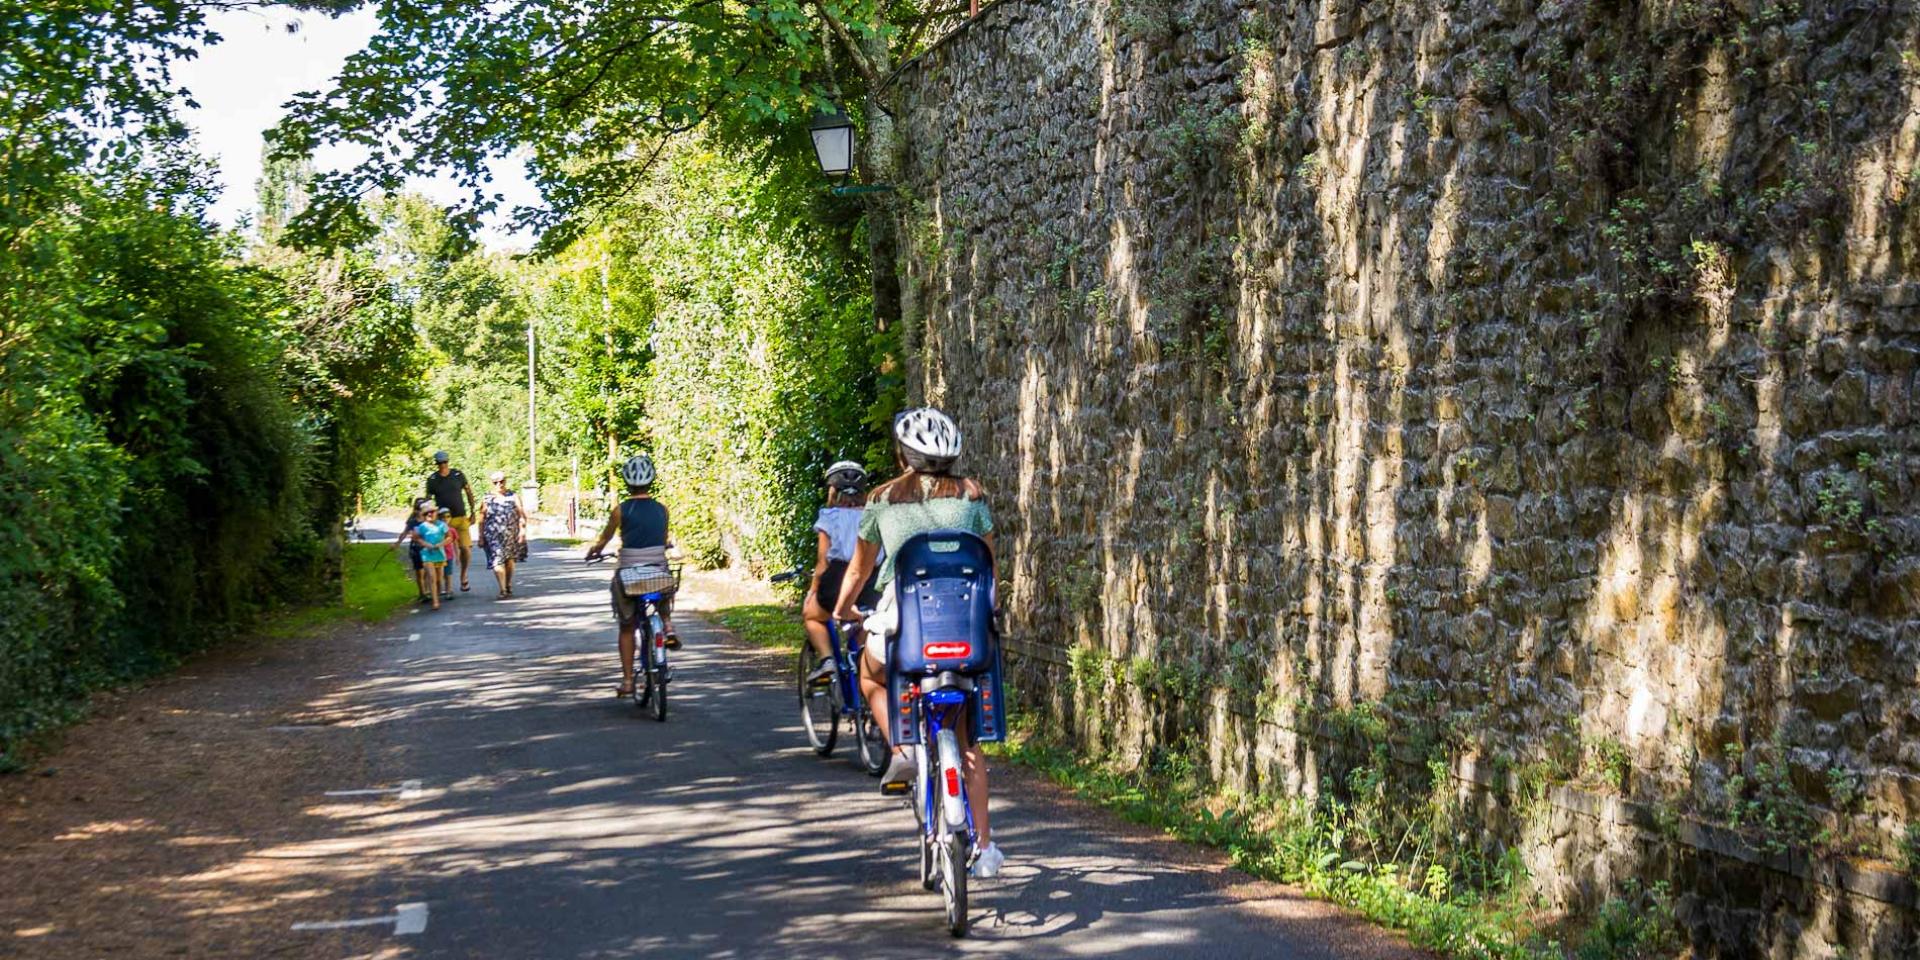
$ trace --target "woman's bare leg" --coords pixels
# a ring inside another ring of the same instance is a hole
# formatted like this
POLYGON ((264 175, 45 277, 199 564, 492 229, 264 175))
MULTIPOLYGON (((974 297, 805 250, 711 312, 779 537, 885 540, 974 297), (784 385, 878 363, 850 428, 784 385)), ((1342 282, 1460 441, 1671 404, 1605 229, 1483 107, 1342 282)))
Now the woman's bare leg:
POLYGON ((984 755, 978 744, 974 743, 963 748, 963 765, 969 797, 969 803, 978 835, 978 844, 983 847, 990 842, 988 771, 984 755))
POLYGON ((820 604, 815 596, 809 593, 803 608, 803 622, 810 643, 816 654, 823 658, 830 657, 832 653, 828 625, 829 613, 820 604))
POLYGON ((632 688, 633 666, 636 649, 636 624, 626 624, 619 627, 618 644, 621 666, 621 680, 619 689, 623 692, 631 692, 632 688))
POLYGON ((859 673, 861 694, 871 713, 883 739, 890 741, 890 731, 888 705, 888 695, 884 681, 873 679, 876 673, 883 677, 885 668, 877 664, 869 657, 863 654, 861 658, 859 673))

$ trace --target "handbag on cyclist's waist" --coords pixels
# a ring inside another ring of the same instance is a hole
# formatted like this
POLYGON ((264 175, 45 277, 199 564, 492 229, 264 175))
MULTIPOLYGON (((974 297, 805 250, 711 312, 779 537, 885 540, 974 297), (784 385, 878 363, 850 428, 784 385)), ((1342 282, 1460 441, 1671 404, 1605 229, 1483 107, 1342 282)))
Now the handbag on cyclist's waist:
POLYGON ((677 589, 678 581, 666 558, 664 546, 633 549, 621 549, 619 557, 620 566, 616 573, 623 595, 633 597, 656 593, 669 594, 677 589))

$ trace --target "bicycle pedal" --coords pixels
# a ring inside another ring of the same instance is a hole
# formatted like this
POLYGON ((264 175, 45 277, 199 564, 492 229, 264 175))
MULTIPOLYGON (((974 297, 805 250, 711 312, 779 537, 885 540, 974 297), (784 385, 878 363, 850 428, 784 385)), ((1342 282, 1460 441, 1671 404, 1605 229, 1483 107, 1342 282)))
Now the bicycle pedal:
POLYGON ((881 785, 881 795, 891 797, 904 797, 910 792, 911 784, 907 782, 890 782, 881 785))

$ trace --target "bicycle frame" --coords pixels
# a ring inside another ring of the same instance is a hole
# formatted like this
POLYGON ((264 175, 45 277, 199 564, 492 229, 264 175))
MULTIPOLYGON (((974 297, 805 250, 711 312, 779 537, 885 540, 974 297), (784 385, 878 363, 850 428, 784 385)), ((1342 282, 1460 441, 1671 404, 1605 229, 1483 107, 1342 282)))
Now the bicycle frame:
POLYGON ((857 666, 864 646, 844 639, 837 620, 828 619, 827 624, 830 648, 838 669, 836 682, 840 685, 841 701, 840 714, 845 717, 857 717, 864 705, 857 674, 857 666))
POLYGON ((957 688, 943 687, 914 696, 915 723, 922 731, 923 773, 927 775, 930 788, 921 791, 921 820, 925 836, 936 841, 948 833, 946 817, 938 815, 943 796, 957 798, 964 815, 966 849, 973 850, 978 838, 972 814, 964 768, 946 770, 945 783, 932 783, 939 761, 937 757, 939 734, 948 726, 942 719, 949 714, 956 714, 954 728, 964 730, 968 719, 965 714, 970 693, 957 688))
MULTIPOLYGON (((644 657, 642 669, 650 672, 656 665, 664 671, 667 664, 667 653, 662 632, 656 625, 662 620, 658 604, 665 594, 659 593, 648 593, 635 598, 642 607, 635 626, 637 653, 644 657)), ((665 684, 667 678, 663 675, 660 683, 665 684)))

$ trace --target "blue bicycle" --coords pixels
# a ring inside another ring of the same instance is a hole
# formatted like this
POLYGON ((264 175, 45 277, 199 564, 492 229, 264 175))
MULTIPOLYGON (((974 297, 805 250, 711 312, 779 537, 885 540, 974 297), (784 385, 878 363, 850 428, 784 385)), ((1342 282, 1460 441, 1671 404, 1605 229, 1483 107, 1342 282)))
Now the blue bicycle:
POLYGON ((994 588, 991 551, 980 537, 961 531, 937 531, 910 538, 895 556, 898 628, 889 662, 888 688, 893 704, 894 742, 920 745, 918 770, 911 788, 911 802, 920 826, 920 878, 924 889, 942 891, 949 933, 960 938, 968 931, 968 872, 978 855, 978 839, 967 790, 962 747, 963 728, 978 742, 1003 740, 1005 732, 1000 650, 993 624, 994 588))
MULTIPOLYGON (((886 770, 890 750, 862 695, 856 670, 863 650, 862 633, 856 624, 829 620, 827 625, 834 673, 822 677, 818 668, 829 659, 821 657, 803 637, 796 660, 796 686, 803 728, 816 755, 829 757, 837 744, 842 719, 849 723, 856 738, 855 762, 871 776, 878 777, 886 770)), ((776 584, 805 580, 813 574, 809 568, 797 568, 770 578, 776 584)))
MULTIPOLYGON (((643 573, 630 578, 626 569, 621 572, 623 589, 641 606, 635 633, 635 655, 629 685, 631 699, 639 709, 650 709, 655 720, 664 722, 668 715, 667 688, 672 678, 663 620, 659 608, 660 601, 678 589, 682 566, 675 564, 656 572, 640 568, 626 568, 643 573)), ((587 563, 600 563, 610 558, 605 553, 587 557, 587 563)))

